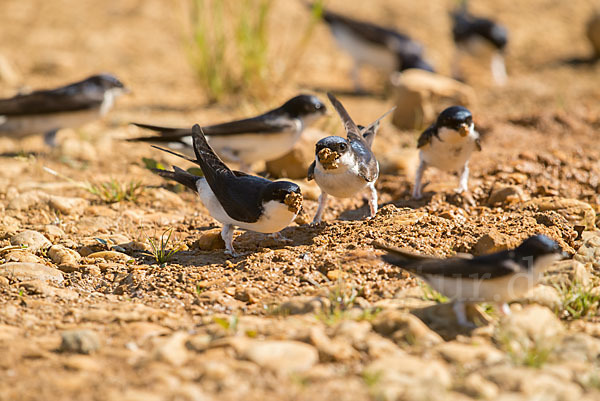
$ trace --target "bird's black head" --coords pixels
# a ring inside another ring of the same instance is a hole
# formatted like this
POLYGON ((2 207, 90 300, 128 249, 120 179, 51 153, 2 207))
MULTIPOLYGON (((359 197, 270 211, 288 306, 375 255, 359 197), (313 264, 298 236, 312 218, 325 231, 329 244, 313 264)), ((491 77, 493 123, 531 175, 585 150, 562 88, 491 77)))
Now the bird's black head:
POLYGON ((435 71, 433 67, 425 60, 423 59, 422 55, 418 54, 419 55, 410 54, 412 55, 400 55, 399 67, 399 71, 403 71, 407 69, 419 69, 427 71, 434 73, 435 71))
POLYGON ((84 82, 88 83, 104 90, 117 89, 125 89, 124 84, 114 76, 109 74, 97 74, 99 75, 94 75, 86 79, 84 82))
POLYGON ((445 127, 460 132, 464 136, 469 133, 468 129, 473 122, 472 114, 469 110, 461 106, 452 106, 447 108, 439 114, 436 122, 437 128, 445 127))
POLYGON ((281 108, 285 111, 292 117, 296 118, 297 117, 320 116, 326 113, 326 107, 316 96, 303 94, 292 98, 285 103, 281 108))
POLYGON ((507 29, 503 26, 493 22, 489 20, 482 20, 479 27, 480 35, 489 41, 499 50, 504 50, 508 42, 508 33, 507 29))
POLYGON ((296 214, 301 210, 303 197, 300 188, 297 184, 287 181, 275 181, 265 187, 262 196, 263 203, 270 201, 276 201, 284 204, 288 206, 288 210, 296 214))
POLYGON ((563 251, 557 242, 544 235, 536 235, 526 239, 521 245, 514 250, 514 253, 517 259, 533 258, 533 261, 542 256, 559 255, 563 255, 563 251))
POLYGON ((337 152, 339 156, 343 155, 350 150, 350 145, 346 139, 338 136, 331 136, 324 138, 317 142, 316 147, 315 154, 318 155, 323 149, 327 148, 333 152, 337 152))

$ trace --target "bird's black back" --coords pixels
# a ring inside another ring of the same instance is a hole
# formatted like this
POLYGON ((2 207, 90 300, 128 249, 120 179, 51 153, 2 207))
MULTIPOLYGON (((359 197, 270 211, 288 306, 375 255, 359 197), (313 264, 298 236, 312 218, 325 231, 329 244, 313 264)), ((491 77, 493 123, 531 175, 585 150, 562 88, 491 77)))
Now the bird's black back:
POLYGON ((4 99, 0 99, 0 115, 7 116, 21 116, 37 114, 44 114, 60 112, 68 112, 84 110, 99 107, 104 99, 104 94, 100 91, 84 91, 84 86, 90 84, 88 79, 54 89, 42 90, 35 91, 29 94, 17 95, 11 98, 4 99))
POLYGON ((225 211, 232 219, 249 223, 256 222, 262 214, 262 208, 261 195, 267 185, 272 182, 264 178, 245 174, 237 174, 227 167, 214 152, 208 143, 198 124, 193 126, 194 149, 198 164, 202 170, 208 184, 225 211))
POLYGON ((464 43, 475 37, 480 37, 486 40, 499 50, 503 50, 506 46, 508 41, 508 32, 503 26, 489 19, 476 17, 471 14, 465 9, 461 9, 452 13, 453 21, 453 38, 456 44, 464 43))

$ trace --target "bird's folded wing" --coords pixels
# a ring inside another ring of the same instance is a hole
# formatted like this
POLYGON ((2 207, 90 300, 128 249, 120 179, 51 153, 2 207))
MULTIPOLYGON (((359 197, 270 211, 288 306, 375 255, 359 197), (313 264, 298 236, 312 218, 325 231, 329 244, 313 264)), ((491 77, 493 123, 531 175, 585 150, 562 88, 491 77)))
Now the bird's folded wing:
POLYGON ((316 166, 316 161, 313 161, 310 165, 308 169, 307 178, 308 181, 310 181, 314 179, 314 174, 316 166))
POLYGON ((210 136, 221 136, 250 133, 276 133, 295 129, 297 128, 293 121, 287 118, 270 117, 265 115, 263 116, 208 126, 202 128, 205 135, 210 136))
POLYGON ((99 107, 102 103, 103 99, 103 95, 96 96, 66 88, 62 88, 54 90, 33 92, 25 95, 18 95, 12 98, 4 99, 0 99, 0 115, 9 116, 21 116, 62 112, 69 112, 85 110, 99 107))
POLYGON ((441 140, 439 137, 434 125, 432 125, 429 127, 419 136, 417 144, 417 148, 421 148, 431 143, 432 139, 436 137, 441 140))

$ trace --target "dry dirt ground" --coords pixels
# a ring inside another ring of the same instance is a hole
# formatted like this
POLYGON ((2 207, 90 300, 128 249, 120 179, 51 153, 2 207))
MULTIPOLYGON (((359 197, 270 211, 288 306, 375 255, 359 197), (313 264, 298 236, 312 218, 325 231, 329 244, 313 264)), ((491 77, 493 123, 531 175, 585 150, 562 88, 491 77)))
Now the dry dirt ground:
MULTIPOLYGON (((239 232, 234 242, 243 257, 228 258, 215 240, 219 227, 195 198, 155 176, 143 166, 142 157, 186 165, 149 147, 120 141, 142 133, 126 123, 132 121, 181 125, 220 121, 264 110, 299 92, 318 88, 349 89, 351 60, 337 49, 324 25, 317 26, 304 54, 286 54, 309 17, 300 2, 276 0, 271 23, 275 72, 290 58, 299 66, 292 79, 266 100, 207 105, 183 51, 185 3, 157 1, 3 0, 0 16, 0 54, 6 61, 0 95, 11 96, 21 88, 52 87, 102 70, 117 74, 132 90, 103 121, 59 133, 57 150, 45 148, 40 137, 16 141, 0 137, 0 362, 0 400, 331 400, 445 400, 498 399, 591 400, 600 398, 600 320, 597 313, 600 238, 597 234, 600 171, 598 66, 567 66, 561 61, 590 53, 583 29, 593 9, 593 1, 472 1, 473 8, 504 21, 512 33, 508 57, 509 83, 503 88, 491 86, 486 70, 469 60, 465 65, 478 101, 471 108, 484 137, 483 150, 472 158, 470 186, 476 205, 467 208, 454 192, 456 176, 429 171, 423 201, 409 199, 417 131, 401 131, 384 122, 374 147, 404 168, 379 178, 380 212, 372 221, 359 220, 367 209, 364 198, 333 201, 321 226, 294 225, 283 231, 292 243, 282 243, 260 234, 239 232), (557 264, 529 298, 513 303, 511 317, 500 317, 495 309, 485 306, 470 311, 481 327, 471 331, 459 329, 447 304, 411 276, 380 261, 371 241, 375 240, 442 257, 462 252, 479 254, 514 245, 535 232, 554 237, 574 258, 557 264), (109 204, 81 187, 85 183, 100 183, 113 179, 123 184, 138 180, 142 185, 133 200, 109 204), (149 240, 172 228, 172 243, 184 247, 162 266, 148 255, 149 240)), ((447 14, 451 1, 330 1, 327 7, 402 28, 426 44, 428 56, 442 74, 449 74, 452 49, 447 14)), ((381 98, 341 96, 357 121, 370 121, 393 104, 381 98)), ((316 210, 316 188, 302 182, 309 216, 316 210)), ((316 125, 328 134, 343 132, 336 115, 316 125)))

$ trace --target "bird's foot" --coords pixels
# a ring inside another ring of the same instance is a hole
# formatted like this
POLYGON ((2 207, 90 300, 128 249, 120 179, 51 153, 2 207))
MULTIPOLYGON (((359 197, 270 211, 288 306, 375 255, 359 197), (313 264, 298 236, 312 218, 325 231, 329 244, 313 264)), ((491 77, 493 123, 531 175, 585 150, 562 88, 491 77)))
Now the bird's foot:
POLYGON ((243 255, 241 254, 236 252, 236 251, 232 249, 230 250, 228 249, 224 251, 224 254, 231 257, 239 257, 243 255))
POLYGON ((505 316, 511 315, 512 312, 511 311, 510 307, 507 303, 503 303, 500 308, 501 313, 505 316))
POLYGON ((292 244, 293 242, 293 240, 282 235, 281 232, 277 232, 270 234, 271 238, 281 243, 286 244, 292 244))
POLYGON ((476 203, 471 193, 467 189, 461 188, 460 187, 455 190, 455 194, 457 194, 461 199, 464 207, 467 209, 470 207, 475 207, 476 203))

